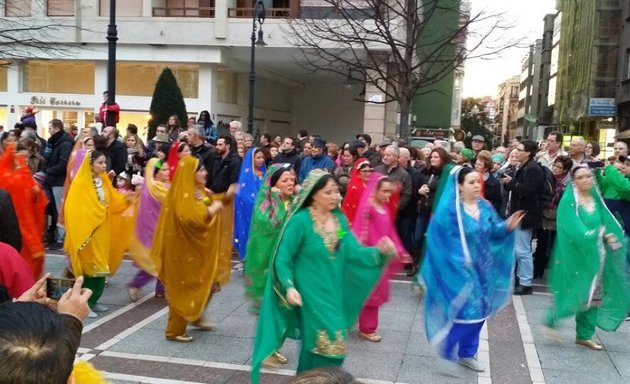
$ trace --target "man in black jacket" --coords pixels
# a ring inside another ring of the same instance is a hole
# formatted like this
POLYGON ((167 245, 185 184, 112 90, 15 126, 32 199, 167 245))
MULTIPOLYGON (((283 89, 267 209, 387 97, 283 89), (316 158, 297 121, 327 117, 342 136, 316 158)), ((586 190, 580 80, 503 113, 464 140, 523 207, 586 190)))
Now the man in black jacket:
POLYGON ((125 171, 125 169, 127 162, 127 149, 125 145, 118 140, 119 132, 116 127, 108 126, 102 130, 102 135, 107 141, 107 148, 106 152, 107 162, 107 169, 109 176, 115 176, 125 171))
POLYGON ((299 173, 299 170, 302 159, 296 148, 296 139, 292 137, 285 137, 283 140, 280 153, 276 157, 273 162, 281 164, 286 163, 291 164, 296 173, 299 173))
POLYGON ((377 167, 375 166, 384 165, 381 157, 371 146, 372 140, 370 134, 359 134, 355 137, 359 140, 363 141, 366 145, 367 149, 360 155, 370 161, 372 167, 377 167))
MULTIPOLYGON (((67 166, 74 142, 71 136, 64 131, 63 121, 57 119, 52 119, 48 125, 48 130, 50 137, 48 140, 45 152, 46 165, 45 174, 45 186, 48 191, 48 196, 53 196, 56 211, 60 212, 62 198, 67 166)), ((65 229, 59 226, 57 229, 56 243, 51 245, 51 249, 60 249, 63 245, 65 237, 65 229)))
POLYGON ((513 178, 506 175, 500 179, 509 193, 509 215, 522 209, 526 213, 520 225, 515 231, 515 253, 517 264, 517 275, 519 282, 514 291, 514 295, 524 295, 532 293, 533 261, 531 245, 533 230, 541 227, 542 219, 542 213, 541 194, 543 190, 544 178, 542 168, 534 159, 538 149, 536 142, 525 140, 516 146, 516 155, 521 164, 518 168, 513 178))

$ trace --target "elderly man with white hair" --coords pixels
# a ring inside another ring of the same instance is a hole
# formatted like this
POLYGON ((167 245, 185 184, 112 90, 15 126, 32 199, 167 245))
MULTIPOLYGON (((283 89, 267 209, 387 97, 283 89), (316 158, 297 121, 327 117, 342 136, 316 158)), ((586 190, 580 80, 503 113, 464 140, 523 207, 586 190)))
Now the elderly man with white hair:
POLYGON ((572 161, 573 161, 574 167, 578 165, 586 162, 586 157, 584 152, 585 152, 586 143, 584 139, 580 137, 573 137, 570 142, 569 154, 572 161))
POLYGON ((628 145, 626 142, 622 141, 616 141, 613 148, 614 150, 614 156, 618 157, 619 156, 629 157, 628 156, 628 145))
POLYGON ((229 124, 229 129, 230 135, 234 137, 234 136, 236 132, 241 132, 242 130, 242 126, 240 122, 241 121, 231 121, 229 124))
POLYGON ((412 181, 408 172, 400 166, 398 162, 400 155, 400 148, 396 145, 389 145, 384 149, 382 159, 383 164, 374 168, 374 170, 391 178, 398 186, 400 193, 400 198, 397 211, 400 213, 403 210, 411 203, 412 195, 412 181))

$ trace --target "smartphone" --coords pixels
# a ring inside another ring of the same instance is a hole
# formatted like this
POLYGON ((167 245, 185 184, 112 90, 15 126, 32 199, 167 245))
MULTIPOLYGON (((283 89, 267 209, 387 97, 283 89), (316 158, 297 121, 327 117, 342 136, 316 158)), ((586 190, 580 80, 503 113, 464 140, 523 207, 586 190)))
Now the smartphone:
POLYGON ((64 293, 69 289, 73 287, 75 283, 74 279, 51 278, 47 278, 46 287, 47 297, 53 300, 59 300, 64 293))

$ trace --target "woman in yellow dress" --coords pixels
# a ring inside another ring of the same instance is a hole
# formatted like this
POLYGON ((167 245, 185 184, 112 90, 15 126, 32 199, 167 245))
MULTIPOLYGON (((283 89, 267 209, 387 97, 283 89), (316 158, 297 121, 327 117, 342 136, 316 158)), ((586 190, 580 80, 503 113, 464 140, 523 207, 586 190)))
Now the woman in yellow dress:
POLYGON ((223 207, 223 203, 219 201, 211 202, 205 187, 207 172, 202 163, 196 157, 184 156, 180 161, 170 189, 162 207, 156 229, 151 256, 154 260, 159 278, 165 286, 169 305, 168 321, 165 333, 165 339, 182 342, 190 342, 193 338, 186 333, 186 328, 189 322, 194 326, 203 330, 209 330, 212 326, 203 319, 203 313, 216 285, 218 265, 217 250, 217 227, 216 215, 223 207))
POLYGON ((96 317, 95 312, 106 312, 107 308, 97 303, 103 292, 106 277, 114 273, 123 257, 128 244, 124 243, 132 229, 133 222, 128 220, 118 220, 117 216, 121 216, 126 211, 130 204, 129 199, 115 190, 106 173, 106 156, 94 149, 86 154, 78 171, 74 178, 67 195, 64 212, 66 228, 66 235, 64 247, 69 256, 75 276, 84 276, 85 281, 83 286, 92 290, 93 294, 88 302, 92 311, 88 317, 96 317))

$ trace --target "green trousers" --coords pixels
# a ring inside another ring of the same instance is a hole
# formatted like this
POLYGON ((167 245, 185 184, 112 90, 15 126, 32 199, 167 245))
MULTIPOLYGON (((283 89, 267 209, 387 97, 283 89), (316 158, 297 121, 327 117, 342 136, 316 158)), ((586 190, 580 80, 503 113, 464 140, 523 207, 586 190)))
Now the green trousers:
POLYGON ((338 367, 342 365, 344 358, 332 358, 313 353, 309 350, 306 350, 303 345, 301 351, 299 358, 299 361, 297 369, 298 374, 315 368, 332 367, 338 367))
POLYGON ((87 302, 91 309, 96 304, 98 300, 102 295, 104 290, 106 279, 105 277, 92 277, 84 276, 84 280, 83 287, 92 290, 92 295, 87 302))
MULTIPOLYGON (((597 325, 598 309, 597 307, 592 307, 584 311, 577 312, 575 316, 576 324, 576 339, 585 340, 589 340, 593 337, 597 325)), ((546 313, 543 321, 545 325, 552 328, 556 327, 559 320, 554 310, 551 310, 546 313)))

